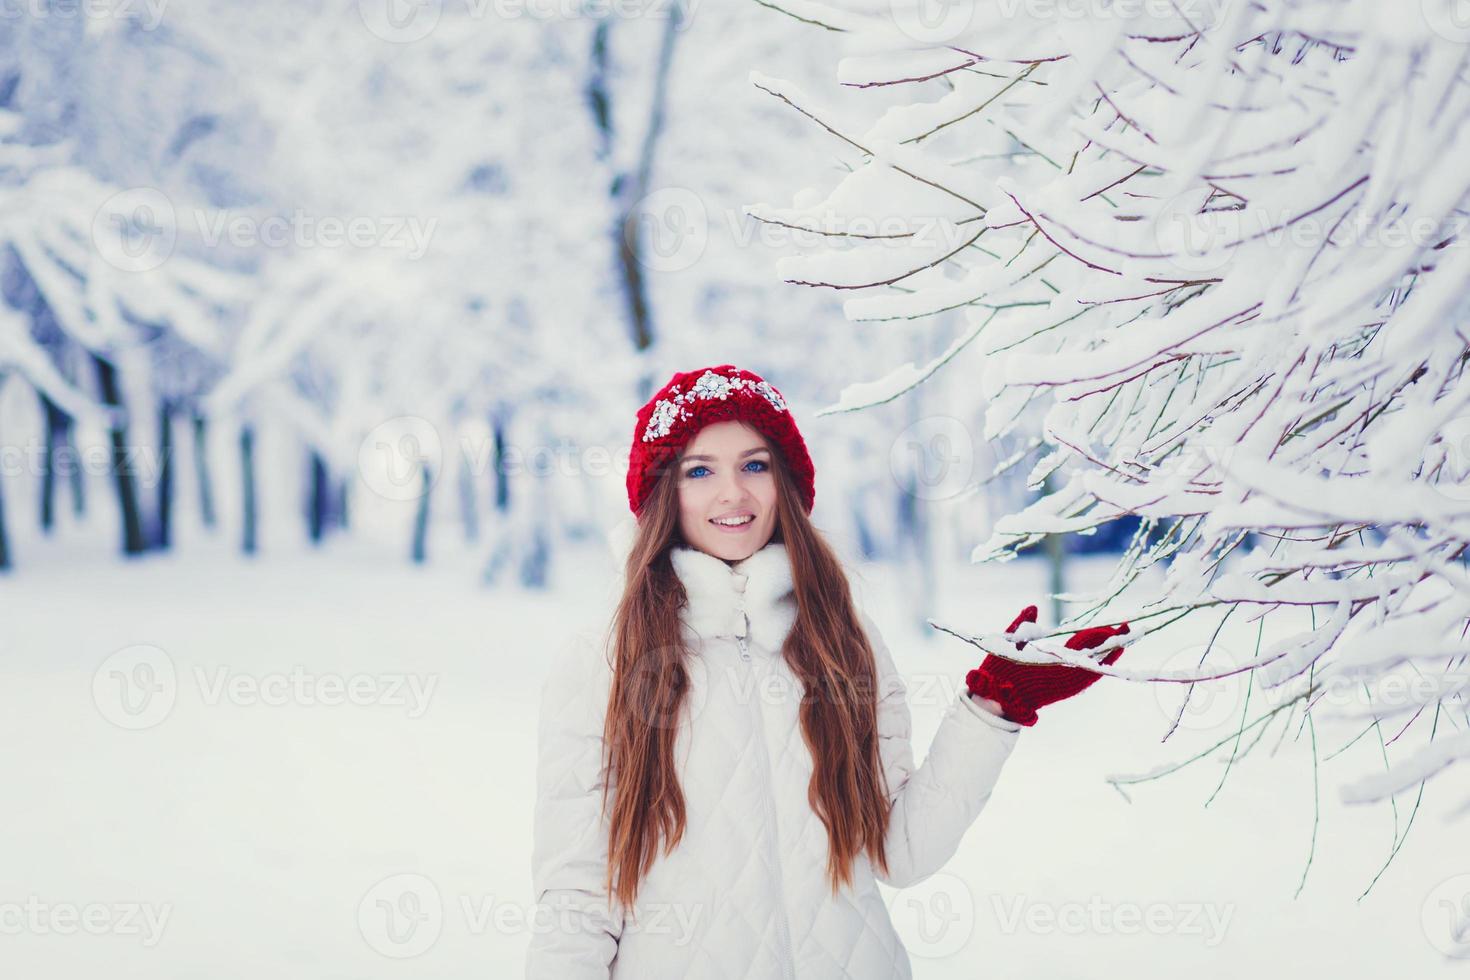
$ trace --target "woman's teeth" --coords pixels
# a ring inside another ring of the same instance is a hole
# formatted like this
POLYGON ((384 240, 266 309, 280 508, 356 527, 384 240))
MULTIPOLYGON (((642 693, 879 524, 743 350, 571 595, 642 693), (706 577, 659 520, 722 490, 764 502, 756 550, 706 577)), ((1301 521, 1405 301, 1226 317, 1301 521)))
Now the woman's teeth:
POLYGON ((712 519, 712 522, 718 525, 728 527, 740 527, 754 520, 753 516, 748 515, 744 517, 733 519, 712 519))

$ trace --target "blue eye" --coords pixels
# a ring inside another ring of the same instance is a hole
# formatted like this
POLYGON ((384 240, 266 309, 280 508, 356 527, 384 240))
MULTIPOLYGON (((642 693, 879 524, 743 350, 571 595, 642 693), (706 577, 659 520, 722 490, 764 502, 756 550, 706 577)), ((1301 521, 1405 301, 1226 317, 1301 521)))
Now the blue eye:
MULTIPOLYGON (((768 464, 763 460, 752 460, 746 464, 747 468, 753 466, 758 467, 754 472, 763 472, 769 469, 768 464)), ((685 473, 686 478, 699 478, 696 473, 701 470, 706 470, 709 468, 702 464, 698 464, 685 473)))

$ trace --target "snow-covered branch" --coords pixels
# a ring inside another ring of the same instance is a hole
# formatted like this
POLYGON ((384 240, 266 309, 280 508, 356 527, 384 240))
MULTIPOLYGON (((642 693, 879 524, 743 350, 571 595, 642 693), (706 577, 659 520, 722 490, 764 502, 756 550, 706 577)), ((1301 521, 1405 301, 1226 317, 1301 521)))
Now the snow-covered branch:
MULTIPOLYGON (((1380 800, 1469 758, 1461 737, 1432 740, 1440 713, 1463 717, 1470 617, 1470 241, 1466 225, 1470 191, 1470 36, 1436 3, 1405 10, 1367 0, 1307 5, 1268 0, 1200 5, 959 4, 935 20, 911 5, 863 0, 831 8, 806 0, 786 8, 801 20, 839 26, 849 47, 836 81, 875 94, 867 116, 836 91, 808 93, 758 73, 752 82, 833 134, 850 171, 825 193, 805 192, 790 206, 752 205, 758 219, 821 231, 779 270, 784 279, 853 291, 844 308, 852 321, 929 319, 951 341, 940 358, 849 385, 827 412, 856 411, 900 397, 945 371, 972 370, 988 401, 981 440, 1009 435, 1040 398, 1043 444, 1027 484, 1052 490, 997 522, 972 559, 1005 559, 1049 534, 1085 532, 1127 514, 1145 522, 1107 587, 1085 597, 1078 621, 1137 621, 1164 652, 1172 623, 1240 608, 1258 617, 1309 610, 1314 624, 1237 662, 1205 658, 1193 672, 1099 667, 1111 675, 1158 682, 1199 680, 1248 671, 1267 689, 1312 691, 1340 676, 1367 680, 1406 667, 1439 680, 1410 697, 1374 702, 1370 722, 1412 712, 1421 738, 1392 769, 1343 788, 1350 802, 1380 800), (1138 574, 1163 562, 1163 576, 1138 574)), ((1054 637, 1038 639, 1021 659, 1085 663, 1054 637)), ((1317 697, 1301 698, 1308 712, 1327 708, 1317 697)))

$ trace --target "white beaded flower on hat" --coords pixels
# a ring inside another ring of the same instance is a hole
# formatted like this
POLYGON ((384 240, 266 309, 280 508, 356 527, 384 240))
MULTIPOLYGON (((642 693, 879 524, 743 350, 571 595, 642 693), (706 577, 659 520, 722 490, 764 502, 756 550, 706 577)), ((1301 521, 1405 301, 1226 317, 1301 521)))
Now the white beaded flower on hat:
POLYGON ((734 391, 752 390, 764 397, 777 411, 787 411, 787 406, 779 393, 766 381, 753 381, 737 376, 728 377, 708 370, 697 379, 688 392, 680 393, 678 386, 672 388, 668 397, 659 399, 655 404, 641 440, 646 442, 664 437, 677 421, 689 419, 692 414, 686 406, 697 400, 726 400, 734 391))

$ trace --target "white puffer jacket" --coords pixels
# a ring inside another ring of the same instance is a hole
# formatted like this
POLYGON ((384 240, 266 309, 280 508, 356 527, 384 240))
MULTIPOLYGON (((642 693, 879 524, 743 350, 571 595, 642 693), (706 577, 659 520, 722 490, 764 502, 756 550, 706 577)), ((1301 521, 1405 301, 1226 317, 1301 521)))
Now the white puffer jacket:
MULTIPOLYGON (((538 906, 527 963, 527 980, 793 980, 910 978, 909 958, 893 926, 866 853, 856 856, 852 884, 833 897, 827 879, 827 831, 807 800, 813 761, 799 727, 800 684, 779 653, 797 613, 785 545, 774 541, 733 567, 704 552, 677 546, 671 558, 690 600, 681 617, 691 650, 689 708, 679 720, 675 756, 688 814, 684 837, 671 856, 660 852, 629 913, 610 903, 603 885, 607 860, 607 821, 600 813, 602 733, 611 676, 602 634, 583 632, 554 661, 542 691, 532 873, 538 906)), ((880 751, 893 808, 885 846, 890 875, 877 879, 897 889, 922 881, 946 864, 985 805, 1022 727, 991 715, 970 699, 960 679, 922 766, 915 768, 905 684, 872 620, 860 614, 878 663, 880 751)))

